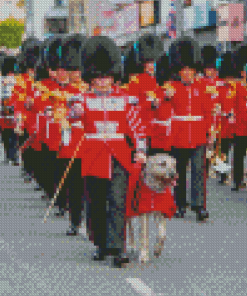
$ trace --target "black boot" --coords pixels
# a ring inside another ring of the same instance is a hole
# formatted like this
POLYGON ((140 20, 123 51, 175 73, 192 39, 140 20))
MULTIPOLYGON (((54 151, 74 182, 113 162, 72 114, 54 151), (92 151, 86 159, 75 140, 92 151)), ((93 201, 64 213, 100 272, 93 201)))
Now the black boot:
POLYGON ((196 215, 197 222, 203 222, 207 219, 209 218, 209 214, 208 211, 207 211, 203 209, 199 209, 197 212, 197 217, 196 215))
POLYGON ((234 187, 231 188, 231 192, 232 191, 238 192, 239 190, 239 184, 235 184, 234 187))
POLYGON ((186 208, 179 208, 179 211, 176 213, 174 215, 175 218, 184 218, 184 214, 186 213, 186 208))
POLYGON ((104 261, 106 256, 106 254, 105 250, 101 248, 97 248, 97 249, 93 257, 93 260, 96 261, 104 261))
POLYGON ((125 257, 115 257, 114 260, 114 267, 117 268, 122 268, 124 264, 130 263, 129 262, 129 258, 125 257))
POLYGON ((221 176, 221 181, 220 179, 219 184, 225 184, 227 176, 226 173, 222 173, 221 176))
POLYGON ((54 216, 58 217, 62 217, 63 219, 64 215, 64 210, 63 209, 59 209, 59 212, 54 214, 56 215, 54 216))
POLYGON ((78 227, 73 224, 72 224, 70 228, 66 233, 67 236, 75 236, 79 235, 78 227))

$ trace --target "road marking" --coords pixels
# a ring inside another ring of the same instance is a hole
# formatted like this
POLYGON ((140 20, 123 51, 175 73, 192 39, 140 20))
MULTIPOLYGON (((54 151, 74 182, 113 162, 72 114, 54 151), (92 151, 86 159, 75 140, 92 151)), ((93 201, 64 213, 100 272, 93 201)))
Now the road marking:
POLYGON ((157 294, 153 292, 151 288, 150 288, 139 278, 128 278, 126 279, 127 283, 131 284, 132 288, 137 292, 144 296, 152 296, 163 295, 161 294, 157 294))

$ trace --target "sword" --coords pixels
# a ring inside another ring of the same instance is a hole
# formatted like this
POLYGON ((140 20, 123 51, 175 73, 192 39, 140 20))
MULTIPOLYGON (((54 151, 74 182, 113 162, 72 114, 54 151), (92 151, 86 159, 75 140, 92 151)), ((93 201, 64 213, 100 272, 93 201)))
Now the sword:
POLYGON ((47 222, 47 218, 49 215, 51 209, 53 208, 59 194, 66 178, 73 164, 79 150, 80 146, 81 146, 84 139, 84 133, 81 138, 81 139, 77 145, 73 155, 69 163, 64 172, 64 174, 61 180, 60 181, 59 185, 56 190, 56 193, 55 193, 53 198, 49 207, 46 211, 46 214, 45 214, 43 223, 45 223, 47 222))

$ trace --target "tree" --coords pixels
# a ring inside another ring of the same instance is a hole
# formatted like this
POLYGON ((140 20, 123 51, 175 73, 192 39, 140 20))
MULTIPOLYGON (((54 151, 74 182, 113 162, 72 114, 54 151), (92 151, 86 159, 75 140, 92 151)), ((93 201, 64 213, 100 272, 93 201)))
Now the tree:
POLYGON ((24 25, 22 21, 19 21, 14 18, 11 17, 1 22, 0 23, 0 46, 6 46, 6 48, 16 48, 20 46, 21 46, 22 39, 22 35, 24 32, 24 25))

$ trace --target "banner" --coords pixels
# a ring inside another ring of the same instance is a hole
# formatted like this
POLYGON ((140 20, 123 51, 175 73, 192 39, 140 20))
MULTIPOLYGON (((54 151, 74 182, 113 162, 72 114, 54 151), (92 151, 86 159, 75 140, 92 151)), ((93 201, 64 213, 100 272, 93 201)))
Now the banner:
POLYGON ((168 16, 168 20, 166 24, 167 32, 168 33, 166 33, 169 38, 174 39, 176 38, 176 11, 175 0, 171 0, 171 6, 170 11, 168 16))
POLYGON ((218 13, 218 22, 217 33, 218 41, 222 42, 231 41, 243 41, 244 39, 244 5, 242 4, 227 4, 219 7, 217 11, 218 13))
MULTIPOLYGON (((108 14, 112 19, 112 26, 109 28, 104 28, 107 35, 108 34, 113 34, 117 36, 131 33, 135 32, 139 30, 139 5, 136 3, 125 6, 123 10, 119 11, 115 11, 108 14)), ((108 13, 104 12, 106 16, 107 14, 108 13)))
POLYGON ((140 3, 140 26, 143 27, 148 26, 152 24, 154 24, 154 1, 145 1, 140 3))

